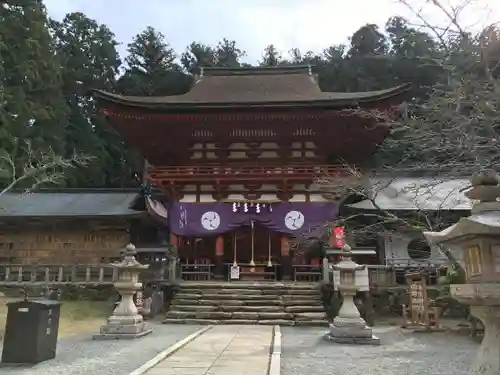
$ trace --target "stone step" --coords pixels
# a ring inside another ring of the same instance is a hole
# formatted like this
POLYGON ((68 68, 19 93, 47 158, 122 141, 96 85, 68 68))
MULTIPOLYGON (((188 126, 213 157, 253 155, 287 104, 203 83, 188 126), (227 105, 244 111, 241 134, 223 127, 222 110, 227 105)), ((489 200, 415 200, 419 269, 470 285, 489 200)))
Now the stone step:
POLYGON ((227 306, 261 306, 265 305, 270 306, 284 306, 284 302, 280 300, 264 300, 260 299, 252 300, 247 300, 243 301, 239 300, 218 300, 210 299, 212 300, 198 299, 182 299, 174 298, 170 304, 175 306, 182 305, 201 305, 218 306, 222 305, 227 306))
POLYGON ((303 290, 307 291, 312 290, 319 290, 319 283, 291 283, 269 282, 208 282, 204 281, 199 283, 193 282, 185 282, 181 283, 180 287, 185 290, 198 290, 213 289, 217 290, 226 289, 234 289, 257 290, 291 290, 298 291, 303 290))
POLYGON ((273 320, 277 319, 288 320, 294 320, 298 322, 322 320, 326 320, 326 314, 323 312, 302 312, 292 313, 281 311, 229 311, 185 310, 171 310, 166 313, 167 318, 201 319, 210 319, 214 320, 235 319, 260 320, 273 320))
POLYGON ((298 301, 295 303, 279 301, 253 300, 255 301, 245 300, 241 301, 235 300, 176 300, 174 299, 171 304, 172 308, 186 306, 199 306, 202 310, 204 306, 210 307, 204 310, 215 310, 226 307, 231 308, 231 310, 237 310, 237 308, 250 307, 250 310, 258 310, 259 308, 272 309, 272 310, 279 309, 285 311, 293 312, 302 311, 306 312, 323 311, 324 309, 323 304, 316 301, 298 301))
POLYGON ((187 319, 165 318, 162 323, 165 324, 189 324, 212 325, 222 324, 231 325, 241 325, 239 324, 248 325, 257 325, 255 324, 264 325, 270 325, 291 326, 295 325, 294 320, 264 320, 256 321, 258 320, 240 319, 214 320, 212 319, 187 319))
POLYGON ((253 288, 249 289, 245 288, 190 288, 180 287, 178 290, 184 291, 190 293, 210 293, 233 294, 239 293, 250 294, 275 294, 279 295, 286 294, 296 295, 297 294, 301 294, 305 295, 311 293, 320 293, 320 288, 308 289, 257 289, 253 288))
POLYGON ((210 311, 183 311, 171 310, 166 313, 166 318, 200 319, 223 320, 228 319, 259 320, 273 320, 277 319, 284 320, 292 320, 295 314, 282 312, 246 312, 238 311, 232 312, 210 311))
POLYGON ((301 296, 320 295, 320 292, 317 290, 271 290, 237 289, 189 289, 181 288, 179 292, 183 294, 204 295, 261 295, 284 296, 301 296))
POLYGON ((207 299, 222 300, 232 299, 245 300, 253 300, 257 299, 262 300, 274 300, 281 299, 285 301, 294 301, 298 300, 305 301, 321 301, 321 295, 318 293, 311 293, 304 295, 280 295, 258 294, 246 294, 202 293, 188 293, 181 291, 175 295, 175 299, 188 299, 192 300, 197 299, 202 299, 209 300, 207 299))
MULTIPOLYGON (((246 306, 242 305, 236 306, 228 306, 222 305, 218 306, 202 305, 177 305, 171 308, 171 311, 211 311, 234 312, 293 312, 295 311, 285 311, 285 306, 246 306)), ((313 312, 318 310, 311 309, 305 308, 299 312, 313 312)))
POLYGON ((233 312, 237 311, 248 312, 276 312, 299 313, 323 313, 324 309, 323 306, 278 306, 258 305, 254 306, 242 305, 195 305, 182 304, 178 305, 173 305, 171 309, 173 311, 216 311, 233 312))
POLYGON ((323 304, 320 298, 316 299, 317 298, 310 298, 308 299, 283 299, 282 303, 286 306, 323 306, 323 304))
POLYGON ((325 312, 299 312, 293 314, 294 319, 297 321, 318 320, 322 320, 327 318, 325 312))
POLYGON ((174 298, 183 299, 200 299, 211 300, 209 299, 218 300, 257 300, 255 299, 264 300, 274 300, 280 297, 273 295, 249 295, 227 294, 188 294, 183 292, 176 294, 174 298))
POLYGON ((296 313, 301 313, 320 312, 324 313, 324 307, 321 305, 315 305, 317 306, 309 305, 298 305, 296 306, 285 306, 284 309, 285 312, 296 313))

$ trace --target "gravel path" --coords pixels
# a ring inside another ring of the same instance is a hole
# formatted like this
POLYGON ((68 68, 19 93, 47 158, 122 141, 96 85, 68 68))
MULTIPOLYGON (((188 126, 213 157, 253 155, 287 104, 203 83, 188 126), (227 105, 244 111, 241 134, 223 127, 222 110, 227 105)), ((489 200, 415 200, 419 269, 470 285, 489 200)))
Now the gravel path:
POLYGON ((67 338, 60 341, 58 345, 56 359, 38 364, 29 368, 0 367, 0 375, 122 375, 126 375, 142 365, 163 350, 203 327, 199 326, 189 325, 173 325, 151 324, 153 328, 153 333, 143 338, 136 340, 104 341, 93 341, 91 336, 67 338))
POLYGON ((361 375, 418 375, 422 374, 431 375, 441 375, 446 374, 463 375, 467 374, 478 349, 478 344, 467 338, 451 333, 420 333, 402 332, 399 328, 391 327, 374 329, 374 334, 381 338, 381 346, 354 346, 337 344, 326 341, 323 336, 327 329, 282 327, 282 375, 301 375, 306 374, 325 375, 338 374, 361 375))

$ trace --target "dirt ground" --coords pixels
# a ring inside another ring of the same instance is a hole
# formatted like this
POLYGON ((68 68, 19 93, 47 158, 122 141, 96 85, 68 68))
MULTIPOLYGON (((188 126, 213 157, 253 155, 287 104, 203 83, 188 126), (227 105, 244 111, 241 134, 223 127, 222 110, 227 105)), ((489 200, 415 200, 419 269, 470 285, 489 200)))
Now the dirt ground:
MULTIPOLYGON (((99 327, 104 323, 106 318, 110 315, 113 307, 111 303, 105 302, 79 301, 66 301, 62 303, 59 331, 60 338, 78 334, 94 333, 99 331, 99 327)), ((4 331, 7 312, 7 303, 15 300, 13 298, 0 297, 0 339, 4 331)))

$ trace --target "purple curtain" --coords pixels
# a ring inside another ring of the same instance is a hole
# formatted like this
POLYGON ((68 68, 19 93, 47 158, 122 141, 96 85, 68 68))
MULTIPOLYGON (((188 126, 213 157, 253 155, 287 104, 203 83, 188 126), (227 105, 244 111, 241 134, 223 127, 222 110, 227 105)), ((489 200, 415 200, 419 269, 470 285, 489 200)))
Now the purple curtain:
POLYGON ((255 224, 266 227, 273 231, 296 236, 305 234, 337 218, 338 208, 334 203, 280 203, 260 205, 246 205, 241 204, 236 206, 230 203, 173 203, 169 209, 170 229, 173 234, 189 237, 200 237, 223 234, 242 226, 249 226, 255 224))

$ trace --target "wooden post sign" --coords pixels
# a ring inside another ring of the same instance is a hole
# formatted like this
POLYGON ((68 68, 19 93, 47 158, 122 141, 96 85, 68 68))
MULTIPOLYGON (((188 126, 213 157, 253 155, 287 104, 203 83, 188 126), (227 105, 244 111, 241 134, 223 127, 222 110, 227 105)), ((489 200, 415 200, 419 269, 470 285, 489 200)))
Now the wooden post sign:
POLYGON ((440 309, 437 307, 431 307, 430 304, 427 293, 427 286, 425 277, 425 273, 419 272, 409 273, 405 276, 408 287, 409 305, 402 304, 403 322, 402 328, 410 328, 410 326, 416 328, 422 328, 427 331, 434 330, 440 330, 440 309))

